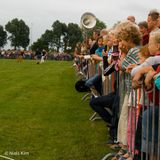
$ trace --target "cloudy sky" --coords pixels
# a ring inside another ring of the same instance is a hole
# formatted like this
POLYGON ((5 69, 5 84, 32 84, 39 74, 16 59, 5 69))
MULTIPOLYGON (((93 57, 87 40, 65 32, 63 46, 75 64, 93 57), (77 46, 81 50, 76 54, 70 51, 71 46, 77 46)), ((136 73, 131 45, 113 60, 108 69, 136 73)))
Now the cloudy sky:
POLYGON ((0 25, 5 26, 6 23, 14 18, 23 19, 27 25, 31 28, 31 38, 32 42, 38 38, 44 33, 46 29, 50 29, 54 21, 58 20, 67 24, 71 22, 79 24, 80 22, 81 15, 86 12, 92 12, 99 19, 105 22, 109 29, 116 21, 123 20, 129 15, 135 15, 137 22, 141 21, 146 19, 148 12, 152 9, 160 9, 160 0, 1 0, 0 7, 0 25))

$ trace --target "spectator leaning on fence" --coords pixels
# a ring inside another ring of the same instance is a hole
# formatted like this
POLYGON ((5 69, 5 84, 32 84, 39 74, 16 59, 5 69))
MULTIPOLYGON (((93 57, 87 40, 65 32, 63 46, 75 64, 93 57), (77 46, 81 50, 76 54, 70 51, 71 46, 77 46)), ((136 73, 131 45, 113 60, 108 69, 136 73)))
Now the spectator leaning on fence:
MULTIPOLYGON (((143 91, 140 87, 137 91, 137 95, 136 96, 134 89, 133 92, 132 97, 136 97, 132 99, 132 100, 134 104, 135 99, 137 99, 137 103, 133 105, 136 106, 131 108, 129 113, 133 115, 129 117, 128 125, 129 123, 127 131, 128 138, 128 142, 130 142, 131 139, 133 143, 128 143, 128 147, 131 152, 132 150, 132 154, 137 154, 135 155, 137 158, 141 156, 141 134, 142 130, 141 126, 142 122, 142 116, 143 96, 143 91), (136 125, 137 127, 137 128, 135 127, 136 125), (132 121, 131 119, 132 116, 132 121), (135 148, 135 153, 134 151, 135 148), (130 125, 131 123, 131 127, 130 125), (136 116, 133 116, 134 115, 136 116)), ((148 48, 148 45, 144 45, 146 46, 141 47, 138 54, 139 60, 139 64, 143 64, 142 63, 150 56, 148 48)), ((132 69, 138 65, 138 64, 132 64, 128 66, 126 70, 129 74, 130 73, 132 69)), ((128 155, 124 155, 125 158, 128 155)), ((131 97, 130 98, 131 100, 131 97)))
POLYGON ((76 45, 76 46, 74 50, 74 65, 77 66, 77 70, 81 69, 80 68, 80 62, 79 57, 81 54, 81 44, 79 41, 76 45))
MULTIPOLYGON (((117 81, 115 81, 114 84, 114 91, 106 95, 101 96, 91 99, 90 104, 91 108, 102 117, 102 118, 107 124, 107 126, 109 130, 109 135, 110 135, 108 143, 112 143, 113 144, 116 140, 116 131, 117 125, 112 123, 112 118, 117 118, 114 116, 118 114, 117 111, 119 107, 119 101, 118 90, 116 84, 117 81), (115 110, 115 112, 113 112, 113 107, 115 110)), ((103 62, 104 70, 108 68, 109 67, 108 58, 108 52, 106 49, 106 52, 103 52, 103 62)), ((104 74, 107 75, 108 75, 112 73, 116 69, 111 69, 113 70, 106 73, 104 74)), ((116 39, 112 37, 112 40, 116 39)), ((118 76, 114 77, 117 78, 117 77, 118 76)), ((113 46, 113 43, 112 44, 113 46)))
MULTIPOLYGON (((144 74, 146 74, 145 83, 145 87, 148 92, 149 100, 153 103, 154 99, 153 101, 153 91, 151 90, 153 85, 152 82, 153 77, 155 76, 155 80, 157 78, 155 75, 159 72, 158 67, 160 63, 160 32, 152 32, 152 34, 150 34, 149 45, 149 49, 150 53, 153 57, 148 58, 138 70, 136 69, 138 68, 133 69, 132 73, 133 77, 134 75, 132 84, 134 88, 136 88, 140 87, 142 83, 140 83, 141 79, 144 74)), ((142 117, 143 119, 142 124, 145 129, 147 128, 147 110, 149 113, 149 118, 148 116, 149 122, 149 126, 148 130, 149 136, 149 146, 148 151, 150 155, 151 153, 152 147, 154 147, 154 154, 156 155, 158 151, 159 148, 157 148, 158 136, 158 120, 159 114, 158 116, 159 111, 159 107, 157 107, 159 104, 159 98, 156 96, 155 99, 155 107, 154 104, 151 104, 151 105, 148 109, 144 111, 142 117), (153 137, 152 132, 152 117, 153 107, 154 107, 155 110, 155 134, 153 137), (154 136, 154 146, 151 145, 152 136, 153 138, 154 136)), ((147 147, 146 145, 147 141, 147 137, 146 130, 144 130, 142 134, 143 139, 142 140, 142 149, 140 149, 144 152, 147 152, 147 147)), ((156 89, 156 94, 157 95, 159 94, 157 88, 156 89)), ((153 160, 157 158, 155 157, 151 157, 153 160)))
MULTIPOLYGON (((123 72, 125 72, 127 67, 131 64, 136 64, 139 62, 139 58, 138 55, 141 39, 141 35, 139 29, 137 25, 131 22, 127 21, 128 22, 123 22, 119 24, 116 28, 116 34, 118 38, 121 42, 120 41, 121 45, 128 49, 128 53, 127 53, 126 57, 119 62, 119 66, 123 72)), ((131 74, 127 73, 125 75, 125 82, 127 87, 126 89, 126 93, 123 104, 121 110, 118 126, 118 131, 117 138, 118 142, 120 142, 122 146, 122 150, 120 150, 114 159, 116 160, 119 156, 119 154, 122 154, 126 152, 127 146, 128 145, 127 140, 128 114, 129 106, 128 106, 130 91, 131 93, 131 86, 130 75, 131 74)))
POLYGON ((85 84, 87 87, 92 88, 90 89, 94 92, 92 93, 96 92, 95 94, 97 97, 97 91, 99 96, 99 93, 101 96, 102 92, 102 78, 100 73, 97 72, 99 72, 98 67, 99 69, 99 62, 103 61, 102 60, 102 53, 104 49, 103 42, 103 37, 100 37, 97 39, 98 43, 98 47, 94 54, 91 55, 93 61, 94 60, 96 63, 96 74, 92 77, 87 80, 85 84))

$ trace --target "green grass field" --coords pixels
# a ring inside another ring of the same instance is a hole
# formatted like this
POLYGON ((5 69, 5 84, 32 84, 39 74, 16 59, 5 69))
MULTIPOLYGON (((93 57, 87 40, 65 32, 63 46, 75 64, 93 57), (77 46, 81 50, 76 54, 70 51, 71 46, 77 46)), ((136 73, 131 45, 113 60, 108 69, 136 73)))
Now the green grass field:
POLYGON ((71 68, 72 62, 67 62, 47 61, 43 64, 37 65, 35 61, 27 60, 20 63, 16 62, 16 60, 0 60, 0 139, 0 155, 4 155, 12 158, 16 160, 100 160, 109 150, 106 144, 107 138, 107 130, 105 124, 102 120, 93 122, 88 120, 92 113, 93 113, 89 106, 88 101, 82 103, 81 99, 84 94, 76 92, 74 88, 75 80, 76 82, 75 72, 73 68, 71 68))

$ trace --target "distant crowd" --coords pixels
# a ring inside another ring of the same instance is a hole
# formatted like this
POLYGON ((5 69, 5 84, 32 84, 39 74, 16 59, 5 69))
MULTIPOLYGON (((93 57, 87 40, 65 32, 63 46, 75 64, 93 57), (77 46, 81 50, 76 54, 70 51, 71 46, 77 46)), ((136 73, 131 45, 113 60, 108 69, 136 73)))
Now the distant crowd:
MULTIPOLYGON (((40 55, 35 55, 37 54, 36 52, 38 51, 26 50, 27 51, 21 50, 1 50, 0 53, 0 58, 9 59, 16 59, 21 56, 21 58, 26 59, 36 59, 37 56, 41 56, 42 52, 40 51, 37 53, 40 55)), ((70 54, 61 52, 62 53, 58 52, 46 52, 46 53, 45 59, 48 60, 53 60, 68 61, 72 60, 72 56, 70 54)))

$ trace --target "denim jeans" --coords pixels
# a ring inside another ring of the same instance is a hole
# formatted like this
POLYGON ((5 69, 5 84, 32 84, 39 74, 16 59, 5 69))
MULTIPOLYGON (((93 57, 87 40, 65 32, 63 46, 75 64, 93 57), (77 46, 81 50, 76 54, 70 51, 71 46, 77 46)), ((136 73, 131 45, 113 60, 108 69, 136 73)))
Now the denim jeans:
POLYGON ((94 86, 96 90, 100 93, 101 96, 102 92, 102 79, 101 75, 95 74, 94 76, 90 78, 86 81, 85 85, 90 88, 90 87, 94 86))

